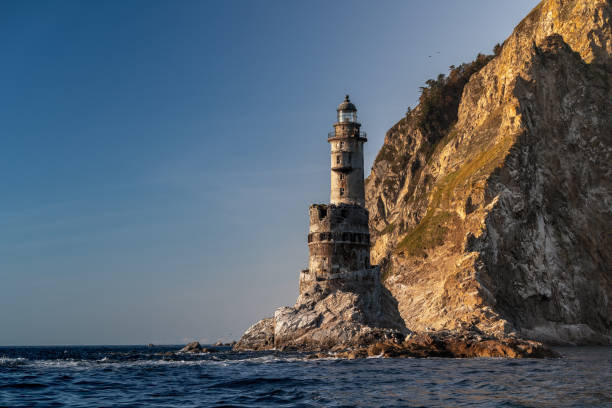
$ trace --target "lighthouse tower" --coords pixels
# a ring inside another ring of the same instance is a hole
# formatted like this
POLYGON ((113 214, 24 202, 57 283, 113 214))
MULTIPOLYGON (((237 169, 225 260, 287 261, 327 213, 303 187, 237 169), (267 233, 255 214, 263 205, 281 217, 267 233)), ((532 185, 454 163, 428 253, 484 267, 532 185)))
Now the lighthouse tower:
POLYGON ((365 206, 363 144, 367 141, 365 133, 360 131, 361 124, 357 122, 357 110, 354 104, 350 102, 349 95, 346 95, 345 100, 337 107, 337 121, 334 125, 335 131, 328 134, 328 141, 331 146, 331 189, 330 200, 331 204, 351 204, 365 206))
POLYGON ((328 141, 331 146, 331 181, 330 204, 311 204, 309 211, 310 225, 308 237, 309 255, 309 267, 300 273, 300 295, 306 297, 337 288, 366 290, 370 287, 374 287, 379 280, 379 268, 370 264, 370 238, 368 222, 368 212, 365 208, 365 201, 363 159, 363 144, 367 140, 357 121, 357 109, 347 96, 337 109, 337 122, 333 124, 335 131, 328 134, 328 141))

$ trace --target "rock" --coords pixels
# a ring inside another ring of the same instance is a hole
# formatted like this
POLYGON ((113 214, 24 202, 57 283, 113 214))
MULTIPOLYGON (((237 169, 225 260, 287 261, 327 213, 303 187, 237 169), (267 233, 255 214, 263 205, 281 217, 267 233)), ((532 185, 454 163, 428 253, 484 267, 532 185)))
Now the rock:
POLYGON ((199 343, 200 342, 195 341, 188 344, 180 350, 178 351, 181 353, 201 353, 203 349, 199 343))
POLYGON ((206 348, 201 346, 199 342, 195 341, 188 344, 180 350, 179 349, 179 353, 214 353, 219 351, 218 349, 212 348, 206 348))
POLYGON ((333 356, 350 359, 372 357, 394 358, 403 357, 419 358, 436 357, 467 358, 478 357, 529 358, 550 358, 559 357, 558 354, 538 342, 513 338, 496 339, 492 338, 478 340, 478 336, 467 333, 431 332, 414 333, 411 337, 400 343, 391 341, 381 342, 352 349, 337 351, 333 356))
POLYGON ((265 318, 256 323, 247 330, 239 341, 234 346, 234 350, 266 350, 274 348, 274 318, 265 318))
MULTIPOLYGON (((531 339, 560 344, 612 344, 612 193, 612 4, 604 0, 544 0, 517 27, 494 58, 481 57, 474 63, 454 70, 445 86, 452 102, 439 109, 427 98, 389 130, 366 183, 366 206, 369 211, 372 242, 372 262, 381 265, 385 285, 397 301, 405 325, 414 331, 441 330, 477 332, 503 340, 512 333, 531 339)), ((511 343, 477 343, 469 343, 481 353, 510 353, 511 343)), ((473 349, 457 350, 453 353, 477 353, 473 349)))
POLYGON ((222 340, 219 340, 212 345, 218 347, 220 346, 224 346, 224 344, 222 340))
POLYGON ((357 346, 362 344, 389 339, 403 339, 407 331, 397 310, 396 303, 379 281, 374 283, 370 282, 363 286, 355 285, 348 289, 339 289, 328 291, 312 291, 306 296, 300 296, 294 307, 284 307, 277 309, 273 318, 264 319, 247 330, 239 342, 233 348, 237 350, 256 350, 269 349, 306 351, 329 350, 335 347, 357 346))
POLYGON ((545 358, 558 357, 558 354, 538 342, 507 337, 503 338, 487 338, 483 339, 480 335, 468 333, 433 332, 435 333, 424 333, 413 336, 403 344, 403 348, 414 356, 423 357, 453 357, 457 358, 478 357, 539 358, 545 358))

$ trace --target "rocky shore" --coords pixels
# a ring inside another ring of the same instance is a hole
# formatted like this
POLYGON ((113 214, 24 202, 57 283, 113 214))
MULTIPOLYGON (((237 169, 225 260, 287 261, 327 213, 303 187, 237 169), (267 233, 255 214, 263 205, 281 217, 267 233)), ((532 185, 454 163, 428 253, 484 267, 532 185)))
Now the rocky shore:
POLYGON ((445 331, 413 332, 404 326, 393 299, 378 281, 378 291, 358 293, 336 290, 305 301, 301 296, 294 307, 279 308, 273 317, 262 319, 248 329, 233 349, 239 351, 252 351, 271 350, 309 352, 309 358, 345 358, 349 359, 373 357, 410 357, 415 358, 438 357, 463 358, 476 357, 533 358, 550 358, 559 356, 540 342, 521 339, 513 335, 496 337, 473 331, 445 331))
POLYGON ((275 318, 265 318, 251 327, 233 348, 238 351, 254 351, 269 350, 310 352, 309 358, 326 358, 330 357, 351 359, 373 357, 409 357, 416 358, 439 357, 461 358, 480 357, 529 358, 548 358, 559 357, 554 351, 537 341, 526 340, 511 336, 499 338, 484 335, 480 333, 440 331, 434 332, 414 332, 372 327, 350 323, 325 328, 314 326, 297 336, 291 336, 291 331, 275 342, 275 318))
POLYGON ((413 333, 407 336, 404 341, 387 341, 374 343, 355 348, 346 348, 342 346, 338 346, 326 352, 319 352, 312 354, 310 358, 321 358, 330 357, 351 359, 373 357, 398 358, 422 358, 435 357, 458 358, 489 357, 514 358, 552 358, 559 357, 558 353, 538 342, 510 337, 501 339, 483 336, 473 333, 429 332, 413 333))

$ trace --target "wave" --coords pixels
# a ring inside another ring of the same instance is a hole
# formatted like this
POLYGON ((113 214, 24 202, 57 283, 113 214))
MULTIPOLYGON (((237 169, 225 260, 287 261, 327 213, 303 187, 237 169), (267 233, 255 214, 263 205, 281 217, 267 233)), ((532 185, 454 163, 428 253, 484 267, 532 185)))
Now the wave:
POLYGON ((288 358, 266 358, 236 359, 232 360, 224 359, 188 360, 170 360, 148 359, 124 361, 111 359, 107 357, 100 359, 94 360, 59 359, 47 360, 30 360, 22 358, 10 358, 0 359, 0 367, 19 367, 24 366, 42 368, 90 369, 108 367, 123 367, 127 368, 132 367, 149 367, 196 366, 215 366, 224 367, 233 365, 249 363, 253 364, 265 364, 281 362, 288 362, 307 361, 306 359, 288 358))
POLYGON ((253 377, 247 378, 219 382, 210 386, 209 388, 233 388, 242 389, 252 387, 264 387, 267 385, 278 387, 285 386, 302 386, 306 383, 313 384, 321 383, 321 380, 313 379, 304 380, 304 379, 285 377, 275 377, 269 378, 263 377, 253 377))
POLYGON ((29 360, 25 358, 20 357, 16 358, 12 358, 4 356, 0 356, 0 367, 12 367, 26 364, 29 360))
POLYGON ((103 355, 96 359, 88 358, 64 358, 30 359, 21 357, 13 358, 4 356, 0 358, 0 367, 13 367, 22 366, 46 368, 61 368, 84 369, 104 367, 144 367, 167 366, 218 366, 223 367, 244 364, 267 364, 301 362, 309 362, 325 360, 339 360, 332 356, 314 359, 304 355, 289 355, 267 354, 263 355, 241 354, 220 354, 195 355, 175 354, 161 358, 157 355, 146 354, 127 359, 114 355, 103 355))

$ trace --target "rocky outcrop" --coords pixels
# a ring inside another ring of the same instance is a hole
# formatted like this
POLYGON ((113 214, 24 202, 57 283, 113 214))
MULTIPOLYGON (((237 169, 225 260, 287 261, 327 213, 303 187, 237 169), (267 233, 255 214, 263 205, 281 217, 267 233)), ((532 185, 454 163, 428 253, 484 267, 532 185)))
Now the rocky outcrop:
POLYGON ((538 342, 520 339, 513 336, 494 337, 472 331, 453 332, 445 331, 414 333, 405 328, 397 310, 397 304, 387 291, 381 288, 379 293, 359 293, 336 290, 326 294, 322 293, 317 298, 304 300, 302 295, 294 307, 277 308, 274 318, 264 319, 250 327, 233 349, 238 350, 276 350, 310 352, 309 358, 325 358, 408 357, 420 358, 437 357, 467 358, 472 357, 539 358, 558 357, 558 355, 538 342))
POLYGON ((190 343, 189 343, 178 352, 181 353, 198 353, 202 352, 202 348, 199 342, 195 341, 190 343))
POLYGON ((250 327, 243 335, 233 348, 237 350, 266 350, 274 348, 274 318, 264 318, 250 327))
MULTIPOLYGON (((372 240, 372 262, 382 265, 384 284, 394 296, 406 326, 415 331, 448 330, 455 332, 475 331, 499 338, 516 335, 554 343, 577 344, 612 344, 612 55, 611 4, 604 0, 544 0, 523 20, 491 59, 483 60, 483 67, 470 75, 452 111, 441 118, 442 126, 433 126, 425 120, 433 107, 422 103, 388 132, 365 188, 372 240)), ((451 75, 466 75, 462 67, 451 75)), ((458 83, 455 79, 430 85, 458 83)))
POLYGON ((195 341, 188 344, 180 350, 179 349, 179 353, 213 353, 218 351, 217 349, 211 348, 206 348, 201 346, 199 342, 195 341))
POLYGON ((282 307, 276 310, 273 318, 264 319, 249 328, 234 348, 238 350, 262 350, 267 349, 308 351, 319 350, 328 350, 336 346, 351 347, 402 338, 408 332, 397 310, 397 304, 388 291, 382 285, 378 277, 378 270, 373 270, 372 279, 362 280, 363 277, 344 277, 333 285, 328 280, 324 289, 315 284, 306 288, 302 283, 302 293, 293 307, 282 307))

